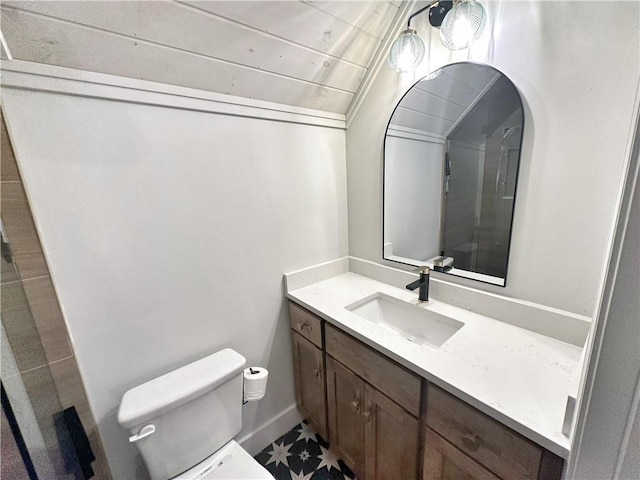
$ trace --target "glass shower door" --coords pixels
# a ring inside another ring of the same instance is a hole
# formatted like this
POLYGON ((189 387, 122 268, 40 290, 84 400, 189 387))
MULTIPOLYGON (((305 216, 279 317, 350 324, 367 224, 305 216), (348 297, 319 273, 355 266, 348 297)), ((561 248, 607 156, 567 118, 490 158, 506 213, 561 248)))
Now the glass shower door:
POLYGON ((1 338, 2 428, 2 457, 0 477, 9 479, 34 478, 64 478, 65 471, 54 467, 62 461, 55 424, 55 415, 63 410, 48 366, 43 347, 19 276, 16 269, 0 222, 0 231, 2 235, 2 287, 0 292, 1 338))

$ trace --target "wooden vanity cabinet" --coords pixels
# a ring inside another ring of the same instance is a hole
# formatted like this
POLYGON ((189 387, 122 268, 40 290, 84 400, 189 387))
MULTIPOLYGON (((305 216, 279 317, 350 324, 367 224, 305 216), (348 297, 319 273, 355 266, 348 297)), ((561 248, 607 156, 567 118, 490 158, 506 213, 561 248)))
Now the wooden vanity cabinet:
POLYGON ((427 395, 426 429, 424 459, 424 480, 469 479, 534 479, 556 480, 562 477, 563 460, 450 394, 429 383, 427 395))
POLYGON ((407 411, 406 406, 419 413, 421 385, 422 379, 332 326, 326 324, 325 333, 327 356, 327 400, 329 423, 329 443, 338 456, 360 477, 368 480, 419 479, 419 448, 420 424, 418 418, 407 411), (397 398, 406 405, 402 406, 389 397, 397 398))
POLYGON ((310 424, 323 439, 328 439, 326 393, 326 381, 324 355, 322 348, 321 320, 291 302, 290 307, 290 315, 292 330, 292 341, 296 402, 300 411, 310 424))
POLYGON ((506 479, 560 480, 564 460, 436 386, 425 381, 419 376, 299 306, 290 302, 290 312, 297 405, 311 425, 329 444, 331 450, 348 465, 359 478, 365 480, 494 480, 506 479))

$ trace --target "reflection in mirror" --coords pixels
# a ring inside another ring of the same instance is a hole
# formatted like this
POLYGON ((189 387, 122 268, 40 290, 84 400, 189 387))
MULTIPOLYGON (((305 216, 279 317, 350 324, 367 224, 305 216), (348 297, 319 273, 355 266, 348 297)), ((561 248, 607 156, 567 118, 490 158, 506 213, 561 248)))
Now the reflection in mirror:
POLYGON ((418 266, 429 265, 433 269, 502 286, 506 284, 508 258, 524 121, 521 97, 510 80, 493 67, 471 63, 459 63, 443 67, 413 85, 396 106, 386 132, 384 158, 384 238, 383 255, 385 259, 418 266))

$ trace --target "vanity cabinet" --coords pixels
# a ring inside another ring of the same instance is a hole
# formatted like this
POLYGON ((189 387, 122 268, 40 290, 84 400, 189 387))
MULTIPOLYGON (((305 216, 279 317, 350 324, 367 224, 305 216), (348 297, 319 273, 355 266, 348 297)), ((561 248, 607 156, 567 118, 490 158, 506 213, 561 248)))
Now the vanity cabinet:
POLYGON ((363 480, 413 479, 436 480, 486 480, 515 479, 560 480, 564 461, 560 458, 450 394, 337 328, 297 305, 290 302, 290 312, 297 405, 311 425, 329 444, 330 448, 363 480))
POLYGON ((297 407, 310 424, 329 444, 331 449, 361 478, 368 480, 417 479, 421 473, 419 466, 420 415, 422 378, 409 371, 297 305, 290 302, 289 308, 292 336, 297 407))
POLYGON ((349 467, 360 477, 370 480, 418 478, 420 424, 419 420, 421 389, 421 378, 330 325, 325 325, 325 334, 327 361, 327 400, 329 423, 329 444, 349 467))
POLYGON ((424 480, 467 479, 495 479, 499 478, 538 479, 554 480, 561 479, 563 460, 436 386, 429 384, 427 395, 426 429, 424 459, 424 480))
POLYGON ((308 422, 324 439, 328 439, 327 423, 326 382, 324 356, 322 349, 321 321, 296 305, 290 303, 290 315, 292 331, 292 344, 294 363, 294 374, 296 401, 299 409, 308 422))

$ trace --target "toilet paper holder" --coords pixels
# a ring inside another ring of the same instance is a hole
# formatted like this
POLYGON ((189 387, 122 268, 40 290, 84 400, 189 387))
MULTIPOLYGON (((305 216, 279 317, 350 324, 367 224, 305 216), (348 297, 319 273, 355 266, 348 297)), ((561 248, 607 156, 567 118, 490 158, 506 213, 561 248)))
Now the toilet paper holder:
MULTIPOLYGON (((251 367, 249 367, 250 374, 253 375, 258 374, 259 372, 259 370, 255 370, 251 367)), ((244 399, 244 382, 243 384, 243 405, 248 403, 249 401, 244 399)))
POLYGON ((256 401, 262 399, 265 395, 269 371, 267 369, 260 367, 249 367, 244 369, 243 382, 243 405, 251 401, 256 401), (249 389, 247 387, 249 381, 249 389))

